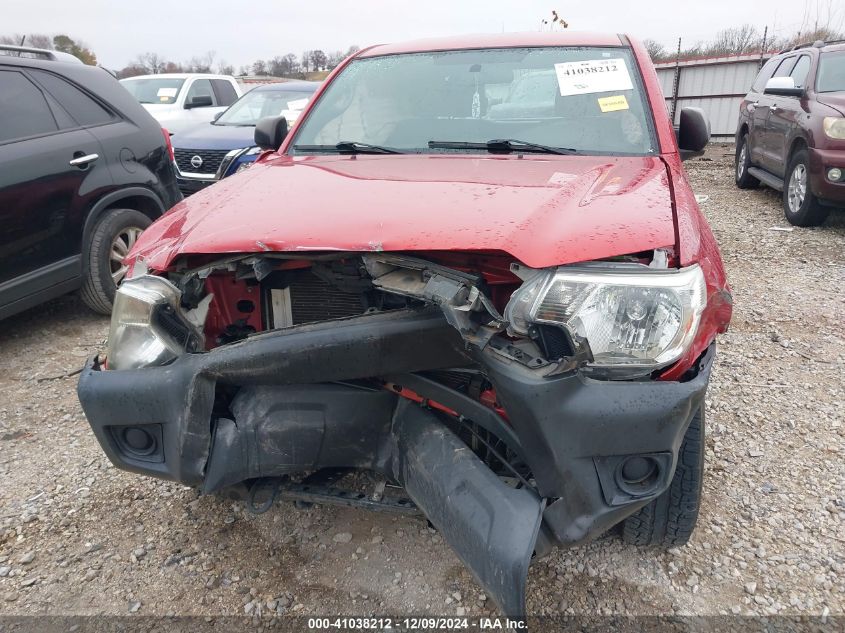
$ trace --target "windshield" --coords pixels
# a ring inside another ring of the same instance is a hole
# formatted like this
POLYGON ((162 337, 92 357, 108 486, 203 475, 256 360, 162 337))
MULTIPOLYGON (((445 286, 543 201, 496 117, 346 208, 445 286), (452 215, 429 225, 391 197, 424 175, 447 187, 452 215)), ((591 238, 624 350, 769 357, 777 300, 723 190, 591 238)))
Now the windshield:
POLYGON ((845 91, 845 51, 821 53, 816 85, 816 91, 820 93, 827 92, 840 92, 845 91))
POLYGON ((243 126, 255 126, 260 118, 283 116, 291 123, 296 119, 307 103, 313 93, 302 91, 281 91, 263 90, 249 92, 241 98, 222 114, 215 124, 220 125, 243 126))
POLYGON ((293 143, 293 153, 305 154, 346 142, 375 145, 408 152, 484 152, 484 144, 496 139, 507 139, 594 154, 645 154, 653 151, 654 139, 637 69, 628 48, 546 47, 472 50, 395 55, 361 59, 354 61, 333 80, 307 117, 293 143))
POLYGON ((172 104, 176 102, 179 93, 185 80, 176 78, 156 78, 125 79, 120 82, 141 104, 172 104))

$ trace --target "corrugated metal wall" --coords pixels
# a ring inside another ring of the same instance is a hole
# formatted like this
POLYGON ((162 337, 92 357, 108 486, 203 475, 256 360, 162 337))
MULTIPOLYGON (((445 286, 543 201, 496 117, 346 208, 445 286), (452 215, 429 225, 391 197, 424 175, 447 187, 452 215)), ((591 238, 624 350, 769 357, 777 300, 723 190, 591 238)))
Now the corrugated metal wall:
POLYGON ((676 67, 674 62, 655 64, 669 113, 675 103, 675 122, 678 122, 681 108, 689 106, 700 107, 707 113, 710 120, 712 135, 719 137, 730 137, 734 135, 738 117, 739 103, 750 87, 759 70, 761 59, 759 55, 681 61, 677 66, 679 74, 677 96, 674 92, 676 67))

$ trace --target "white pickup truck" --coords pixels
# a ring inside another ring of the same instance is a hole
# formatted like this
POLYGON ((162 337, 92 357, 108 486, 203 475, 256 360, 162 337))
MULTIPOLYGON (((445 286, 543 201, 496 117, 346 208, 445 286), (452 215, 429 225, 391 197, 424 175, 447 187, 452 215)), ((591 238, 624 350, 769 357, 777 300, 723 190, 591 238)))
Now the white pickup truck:
POLYGON ((161 125, 174 135, 195 125, 212 121, 217 114, 222 112, 243 94, 243 90, 233 77, 222 75, 187 73, 146 75, 122 79, 121 83, 161 125))

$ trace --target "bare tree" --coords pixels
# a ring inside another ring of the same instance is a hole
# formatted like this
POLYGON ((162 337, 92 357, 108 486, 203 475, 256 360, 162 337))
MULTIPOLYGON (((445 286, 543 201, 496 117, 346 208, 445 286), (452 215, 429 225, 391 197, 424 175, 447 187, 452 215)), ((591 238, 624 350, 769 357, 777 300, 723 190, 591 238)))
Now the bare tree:
POLYGON ((202 55, 197 58, 198 66, 204 69, 204 70, 196 72, 204 72, 211 73, 214 65, 214 61, 216 57, 216 51, 208 51, 203 55, 202 55))
POLYGON ((152 52, 148 52, 138 56, 134 65, 142 67, 145 69, 145 74, 159 74, 163 72, 167 62, 159 54, 152 52))
POLYGON ((346 55, 341 51, 335 51, 330 53, 326 57, 326 65, 327 69, 332 70, 335 68, 345 59, 346 55))
POLYGON ((120 79, 148 74, 146 68, 137 64, 131 64, 117 72, 117 77, 120 79))
POLYGON ((654 40, 648 39, 643 40, 643 44, 652 61, 655 62, 664 60, 669 56, 664 46, 654 40))
POLYGON ((745 24, 738 27, 727 28, 719 32, 713 40, 706 46, 705 53, 711 56, 734 55, 746 54, 759 51, 762 43, 762 35, 754 25, 745 24))
POLYGON ((817 2, 814 8, 811 3, 806 3, 801 26, 795 34, 787 38, 786 46, 793 46, 797 44, 812 42, 819 40, 826 41, 844 38, 843 28, 845 28, 845 9, 840 2, 828 0, 827 5, 822 7, 817 2))
POLYGON ((312 51, 311 50, 310 55, 311 65, 314 70, 322 70, 326 68, 327 61, 327 57, 323 50, 316 49, 312 51))
POLYGON ((52 39, 49 35, 43 34, 31 34, 25 37, 25 45, 37 48, 52 50, 54 48, 52 39))
POLYGON ((11 35, 0 35, 0 44, 20 46, 25 46, 50 50, 54 50, 51 36, 44 34, 31 34, 27 35, 21 34, 15 34, 11 35))
POLYGON ((258 60, 252 64, 252 72, 254 75, 261 76, 268 75, 267 67, 266 63, 262 60, 258 60))
POLYGON ((298 60, 296 55, 292 53, 287 53, 283 58, 288 69, 288 73, 292 76, 301 72, 301 68, 298 60))

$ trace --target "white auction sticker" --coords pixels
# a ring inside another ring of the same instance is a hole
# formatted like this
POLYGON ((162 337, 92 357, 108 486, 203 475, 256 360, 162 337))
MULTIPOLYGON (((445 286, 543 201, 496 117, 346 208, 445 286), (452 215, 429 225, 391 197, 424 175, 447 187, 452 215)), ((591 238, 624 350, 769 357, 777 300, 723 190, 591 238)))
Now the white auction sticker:
POLYGON ((633 90, 633 85, 624 58, 611 58, 613 59, 589 60, 554 64, 561 96, 565 96, 627 90, 633 90))
POLYGON ((159 88, 157 92, 157 97, 171 98, 175 97, 178 91, 178 88, 168 88, 159 88))
POLYGON ((299 99, 293 100, 287 103, 287 109, 292 110, 300 110, 304 109, 307 104, 309 100, 308 98, 303 98, 299 99))

